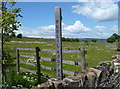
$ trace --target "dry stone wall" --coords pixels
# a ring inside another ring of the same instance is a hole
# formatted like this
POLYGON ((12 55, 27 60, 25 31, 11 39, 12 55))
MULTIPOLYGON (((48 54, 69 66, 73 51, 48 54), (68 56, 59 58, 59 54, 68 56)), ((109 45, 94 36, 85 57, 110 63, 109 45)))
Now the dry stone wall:
POLYGON ((84 89, 84 88, 89 89, 95 89, 93 88, 99 89, 103 88, 112 89, 120 89, 120 56, 119 54, 115 54, 117 55, 112 56, 112 61, 104 61, 100 62, 98 66, 91 68, 87 69, 86 72, 78 71, 74 73, 74 75, 69 76, 65 78, 62 80, 58 80, 54 78, 49 79, 48 81, 40 85, 39 85, 35 88, 33 89, 77 89, 75 88, 79 89, 83 88, 84 89))

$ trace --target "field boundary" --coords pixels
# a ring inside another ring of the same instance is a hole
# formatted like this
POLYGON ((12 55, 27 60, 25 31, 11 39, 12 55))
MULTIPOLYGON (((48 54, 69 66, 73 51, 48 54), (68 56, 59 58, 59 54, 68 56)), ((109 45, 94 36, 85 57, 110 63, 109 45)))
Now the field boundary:
MULTIPOLYGON (((44 76, 46 74, 42 74, 41 72, 41 68, 49 70, 55 71, 58 69, 56 68, 45 66, 40 64, 40 60, 48 61, 52 62, 56 62, 58 60, 50 58, 45 58, 40 56, 39 52, 43 51, 48 52, 56 52, 56 50, 52 49, 41 49, 38 47, 35 48, 17 48, 16 51, 16 70, 18 75, 20 73, 20 69, 21 70, 33 73, 33 74, 37 74, 38 76, 38 83, 40 83, 41 79, 40 80, 40 76, 44 76), (25 55, 21 55, 19 51, 21 50, 34 51, 36 52, 36 56, 25 55), (25 62, 20 60, 20 57, 32 58, 36 59, 37 62, 35 63, 25 62), (37 71, 35 71, 28 69, 20 67, 20 63, 23 64, 32 66, 37 67, 37 71)), ((81 63, 83 62, 82 60, 85 60, 85 56, 86 52, 82 47, 81 50, 63 50, 62 53, 78 53, 76 54, 81 53, 81 59, 82 59, 81 62, 71 61, 67 60, 63 60, 62 63, 71 65, 82 66, 82 68, 84 67, 85 69, 85 63, 81 63)), ((64 70, 62 70, 64 74, 73 75, 74 73, 75 72, 64 70)), ((46 75, 48 77, 46 78, 50 78, 52 76, 46 75)))

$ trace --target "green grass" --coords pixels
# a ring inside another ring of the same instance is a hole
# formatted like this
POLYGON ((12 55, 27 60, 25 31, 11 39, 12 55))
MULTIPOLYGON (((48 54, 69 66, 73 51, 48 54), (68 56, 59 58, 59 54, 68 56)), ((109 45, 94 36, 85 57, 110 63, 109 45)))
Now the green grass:
MULTIPOLYGON (((92 67, 93 67, 97 66, 100 61, 107 61, 111 60, 113 54, 114 56, 115 52, 114 49, 116 48, 116 44, 109 44, 104 42, 102 43, 96 42, 98 43, 89 43, 89 45, 85 45, 84 42, 64 42, 62 43, 63 47, 61 48, 65 49, 78 50, 78 49, 83 47, 87 50, 86 59, 88 65, 87 68, 92 67)), ((55 49, 55 40, 51 39, 50 40, 48 39, 40 39, 26 38, 18 39, 20 38, 15 38, 11 40, 14 41, 21 41, 21 43, 15 42, 9 42, 4 45, 4 49, 7 50, 16 50, 16 48, 32 48, 39 47, 41 49, 55 49), (36 42, 42 42, 40 43, 34 43, 36 42), (30 43, 25 43, 25 42, 29 42, 30 43)), ((67 53, 63 54, 63 60, 67 60, 76 61, 80 62, 80 54, 72 54, 67 53)), ((80 66, 76 66, 65 64, 63 64, 63 68, 64 70, 73 71, 73 72, 76 71, 81 70, 81 67, 80 66)), ((55 53, 47 52, 40 52, 40 56, 45 57, 55 58, 55 55, 52 55, 55 53)), ((56 67, 56 63, 54 62, 41 61, 41 64, 47 66, 54 67, 54 68, 56 67)), ((48 75, 56 77, 54 76, 56 76, 55 71, 50 71, 45 69, 41 69, 41 73, 42 72, 48 75)), ((20 51, 20 54, 35 56, 35 52, 33 51, 20 51)), ((32 70, 36 70, 36 68, 35 67, 21 64, 22 67, 27 68, 32 70)), ((20 59, 24 61, 26 61, 29 59, 21 57, 20 59)), ((15 54, 11 55, 14 56, 15 56, 15 54)))

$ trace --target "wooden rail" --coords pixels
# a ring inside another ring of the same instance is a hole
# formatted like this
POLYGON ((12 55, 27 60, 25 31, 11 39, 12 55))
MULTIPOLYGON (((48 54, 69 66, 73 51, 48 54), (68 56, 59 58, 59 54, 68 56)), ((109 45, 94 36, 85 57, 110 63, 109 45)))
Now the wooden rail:
MULTIPOLYGON (((65 64, 76 65, 81 65, 81 62, 71 61, 67 60, 63 60, 64 65, 65 64)), ((47 61, 56 62, 56 59, 46 58, 41 57, 41 60, 47 61)))
MULTIPOLYGON (((56 71, 56 68, 46 66, 42 65, 41 64, 41 68, 43 68, 49 70, 56 71)), ((75 73, 70 71, 64 70, 63 70, 64 75, 65 74, 72 75, 75 73)))
POLYGON ((37 66, 37 70, 38 80, 38 85, 41 81, 40 74, 40 61, 39 52, 40 50, 37 46, 35 49, 31 48, 17 48, 16 51, 16 60, 17 58, 16 65, 17 72, 19 75, 20 71, 21 70, 22 70, 33 73, 34 74, 36 74, 36 72, 28 69, 22 68, 21 69, 19 64, 21 63, 34 66, 37 66), (27 63, 29 62, 24 62, 19 60, 19 57, 23 57, 32 58, 36 59, 37 63, 38 64, 27 63), (22 55, 20 55, 19 50, 23 50, 32 51, 36 51, 36 56, 22 55))
POLYGON ((36 74, 36 72, 25 68, 20 67, 20 70, 26 71, 31 73, 36 74))
MULTIPOLYGON (((42 65, 41 64, 41 68, 43 68, 49 70, 56 71, 56 68, 46 66, 42 65)), ((21 61, 20 63, 32 66, 37 67, 37 65, 32 63, 26 62, 21 61)), ((72 74, 73 76, 74 72, 63 70, 63 73, 71 75, 72 74)), ((29 70, 28 71, 29 73, 29 70)), ((33 74, 34 74, 34 73, 33 72, 33 74)))
MULTIPOLYGON (((62 53, 80 53, 80 50, 62 50, 62 53)), ((50 49, 41 49, 41 51, 50 52, 56 52, 56 50, 50 49)))
POLYGON ((18 55, 21 57, 33 58, 35 59, 36 57, 35 56, 23 55, 18 55))
POLYGON ((23 50, 32 51, 36 51, 36 49, 34 48, 17 48, 17 50, 23 50))
MULTIPOLYGON (((38 73, 35 71, 24 68, 20 67, 21 70, 24 71, 32 73, 36 75, 38 73)), ((47 78, 54 78, 51 76, 47 75, 43 73, 40 73, 40 76, 43 76, 47 78)))
MULTIPOLYGON (((50 52, 56 52, 56 50, 50 49, 39 49, 37 46, 35 49, 31 48, 17 48, 16 51, 16 57, 17 61, 16 62, 17 64, 16 65, 18 73, 21 71, 19 70, 21 70, 33 73, 33 74, 37 74, 38 76, 38 82, 42 81, 40 80, 40 76, 44 76, 46 74, 44 74, 40 72, 41 70, 39 69, 43 68, 49 70, 55 71, 58 69, 55 68, 43 65, 40 65, 40 59, 46 61, 56 62, 56 59, 47 58, 41 57, 39 55, 39 51, 50 52), (19 50, 35 51, 36 51, 36 56, 25 55, 21 55, 19 54, 19 50), (35 63, 31 63, 22 61, 19 60, 19 57, 23 57, 32 58, 36 59, 37 63, 33 64, 35 63), (32 66, 37 67, 37 71, 30 70, 25 68, 20 67, 19 65, 20 63, 32 66)), ((62 53, 81 53, 82 57, 81 55, 81 62, 72 61, 68 60, 62 60, 62 63, 71 65, 82 66, 84 72, 85 68, 85 57, 86 51, 83 49, 80 50, 63 50, 62 53)), ((64 70, 63 71, 64 74, 73 75, 74 73, 75 72, 64 70)), ((52 77, 47 75, 46 75, 47 77, 52 77)))
POLYGON ((16 53, 16 51, 14 50, 10 51, 5 51, 5 53, 16 53))
POLYGON ((35 64, 27 62, 20 61, 20 63, 32 66, 37 67, 37 64, 35 64))

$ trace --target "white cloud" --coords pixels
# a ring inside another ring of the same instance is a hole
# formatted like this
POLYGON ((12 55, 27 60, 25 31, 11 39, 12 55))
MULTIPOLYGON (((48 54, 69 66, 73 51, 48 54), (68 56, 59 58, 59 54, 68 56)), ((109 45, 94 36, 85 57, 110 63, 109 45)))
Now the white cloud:
POLYGON ((100 31, 106 30, 106 27, 105 26, 101 26, 97 25, 96 27, 95 25, 95 29, 98 29, 100 31))
POLYGON ((117 32, 118 30, 118 26, 114 25, 112 26, 108 26, 98 25, 94 27, 95 29, 101 32, 105 32, 104 31, 108 32, 112 31, 113 32, 117 32))
POLYGON ((113 4, 115 3, 111 0, 108 1, 110 2, 105 2, 106 0, 104 2, 99 0, 89 0, 89 2, 84 2, 83 5, 76 5, 72 6, 73 10, 74 8, 73 13, 76 13, 80 15, 81 14, 87 17, 96 21, 108 21, 117 20, 118 16, 118 9, 117 4, 113 4))
MULTIPOLYGON (((67 25, 63 23, 62 24, 62 35, 63 37, 78 38, 107 38, 113 34, 113 33, 117 33, 117 31, 118 27, 116 25, 110 26, 98 25, 92 28, 89 28, 87 27, 79 21, 78 20, 76 21, 71 25, 67 25)), ((46 38, 55 38, 55 25, 50 25, 46 26, 39 27, 32 29, 25 27, 20 27, 17 33, 18 35, 18 33, 22 33, 24 37, 25 36, 28 37, 43 38, 41 37, 46 38)))
POLYGON ((109 37, 114 33, 118 33, 118 27, 116 25, 110 26, 109 26, 98 25, 94 27, 94 31, 96 31, 96 35, 99 37, 108 38, 109 37))
MULTIPOLYGON (((22 33, 24 35, 22 36, 33 37, 38 37, 42 38, 40 37, 49 38, 55 38, 55 25, 50 25, 48 26, 38 27, 34 29, 32 29, 24 27, 20 27, 17 33, 18 35, 18 33, 22 33)), ((71 25, 67 25, 63 23, 62 24, 62 29, 63 27, 62 33, 64 37, 75 37, 75 38, 79 37, 78 34, 80 33, 84 33, 92 31, 91 30, 91 29, 86 27, 79 21, 74 21, 76 22, 71 25)))
POLYGON ((81 32, 88 32, 92 30, 88 28, 83 25, 80 21, 76 21, 73 25, 70 25, 64 28, 66 30, 70 32, 76 33, 81 32))
POLYGON ((22 33, 24 35, 22 36, 31 37, 35 37, 42 38, 40 37, 48 38, 52 38, 53 37, 55 33, 54 28, 55 30, 55 26, 53 25, 48 25, 50 26, 38 27, 33 29, 24 27, 20 27, 17 33, 18 35, 18 33, 22 33))

